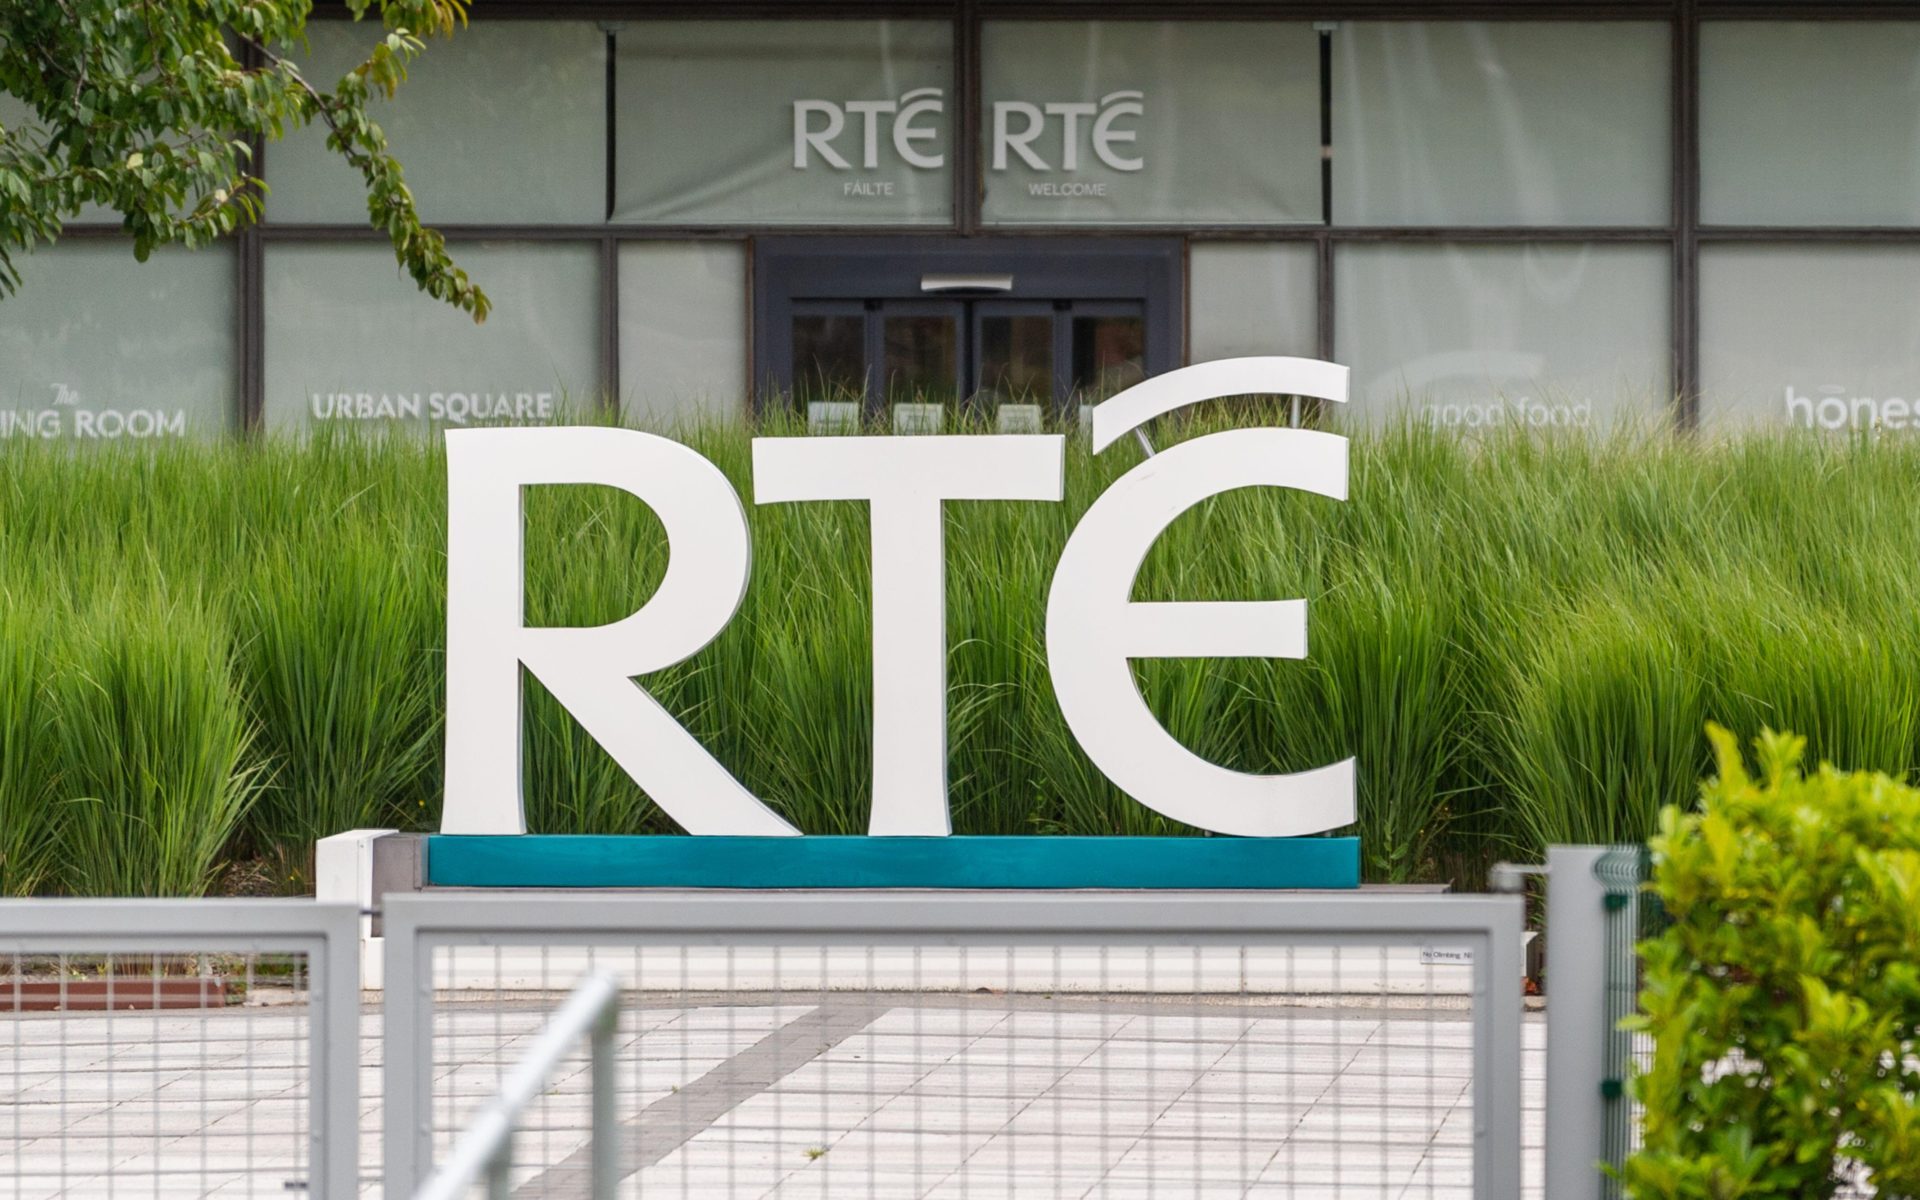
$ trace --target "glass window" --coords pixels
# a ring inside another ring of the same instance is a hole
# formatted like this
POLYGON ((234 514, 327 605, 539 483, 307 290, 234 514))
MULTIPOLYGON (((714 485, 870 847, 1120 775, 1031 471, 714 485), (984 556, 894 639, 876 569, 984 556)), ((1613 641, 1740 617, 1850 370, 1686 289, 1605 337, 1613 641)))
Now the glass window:
POLYGON ((1616 22, 1349 22, 1333 33, 1333 211, 1337 223, 1352 225, 1666 225, 1670 211, 1670 32, 1664 24, 1616 22))
POLYGON ((1794 428, 1920 430, 1920 294, 1913 282, 1920 277, 1920 247, 1847 245, 1787 246, 1741 244, 1705 246, 1700 253, 1701 414, 1704 425, 1745 423, 1794 428))
POLYGON ((39 122, 30 107, 23 101, 8 93, 0 92, 0 127, 12 129, 25 127, 29 125, 38 126, 39 122))
POLYGON ((995 412, 1009 405, 1042 407, 1051 405, 1055 382, 1054 314, 1028 305, 1008 305, 1001 311, 985 311, 979 318, 978 378, 975 400, 981 405, 995 412))
POLYGON ((629 23, 617 34, 617 163, 614 219, 629 222, 787 224, 946 224, 952 214, 952 29, 942 21, 641 21, 629 23))
POLYGON ((1310 24, 1281 22, 993 21, 983 25, 981 55, 983 216, 988 222, 1023 224, 1214 224, 1318 222, 1321 218, 1318 39, 1310 24))
POLYGON ((667 427, 682 421, 741 416, 746 410, 746 249, 738 242, 631 242, 620 247, 620 339, 623 415, 646 427, 667 427))
MULTIPOLYGON (((449 39, 430 39, 391 102, 375 99, 371 114, 386 132, 422 214, 430 222, 597 223, 606 219, 606 38, 592 23, 478 20, 449 39)), ((364 188, 358 173, 325 147, 325 126, 316 123, 266 147, 267 217, 277 222, 365 224, 369 218, 364 188)), ((329 86, 364 57, 383 34, 377 22, 315 21, 308 28, 311 49, 302 70, 329 86)))
POLYGON ((1821 22, 1704 23, 1701 30, 1700 117, 1702 220, 1710 224, 1894 225, 1920 223, 1920 22, 1825 21, 1821 22))
POLYGON ((1115 312, 1100 312, 1092 305, 1077 306, 1070 324, 1070 363, 1072 402, 1081 405, 1097 403, 1145 379, 1145 321, 1133 305, 1115 306, 1115 312))
POLYGON ((1336 250, 1336 360, 1353 368, 1349 419, 1367 421, 1398 415, 1449 427, 1607 427, 1617 420, 1641 420, 1666 412, 1670 401, 1670 270, 1667 250, 1647 245, 1345 245, 1336 250))
POLYGON ((265 422, 269 431, 292 430, 323 421, 430 428, 482 423, 542 423, 596 407, 603 391, 599 373, 599 249, 595 245, 455 243, 453 257, 489 292, 494 308, 485 325, 424 294, 394 265, 392 251, 382 244, 270 244, 265 251, 265 422))
POLYGON ((864 310, 856 306, 796 304, 792 322, 794 404, 800 407, 821 403, 862 405, 867 384, 865 333, 867 320, 864 310))
POLYGON ((958 397, 959 325, 958 312, 909 312, 886 311, 881 318, 881 378, 884 400, 889 406, 902 403, 948 405, 958 397))
POLYGON ((1311 245, 1284 243, 1219 242, 1192 244, 1189 255, 1190 358, 1196 362, 1250 355, 1316 356, 1318 342, 1316 252, 1311 245))
POLYGON ((143 265, 135 260, 130 242, 113 239, 71 239, 14 258, 24 282, 21 292, 0 302, 0 437, 58 437, 104 440, 164 438, 225 433, 236 425, 235 263, 231 247, 223 244, 192 251, 162 249, 143 265))

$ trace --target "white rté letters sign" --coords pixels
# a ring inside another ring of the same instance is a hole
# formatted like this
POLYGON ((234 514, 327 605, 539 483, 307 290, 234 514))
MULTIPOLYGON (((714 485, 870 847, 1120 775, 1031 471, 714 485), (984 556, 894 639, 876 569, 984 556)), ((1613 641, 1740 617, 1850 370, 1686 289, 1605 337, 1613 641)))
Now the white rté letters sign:
POLYGON ((807 170, 815 155, 834 170, 853 170, 852 163, 837 144, 851 117, 859 128, 857 156, 862 169, 873 170, 881 165, 882 123, 889 127, 888 139, 899 159, 911 167, 925 170, 938 169, 946 163, 944 153, 922 150, 918 144, 936 141, 940 128, 927 122, 937 118, 945 111, 942 89, 929 87, 910 90, 895 100, 858 100, 842 102, 820 99, 799 99, 792 103, 794 169, 807 170))
MULTIPOLYGON (((596 427, 449 430, 446 834, 525 833, 521 762, 521 668, 535 676, 666 813, 692 834, 792 835, 800 832, 751 794, 634 680, 697 654, 733 617, 749 583, 751 547, 742 501, 720 470, 684 444, 637 431, 596 427), (669 536, 670 560, 657 592, 637 611, 609 625, 583 628, 527 627, 524 616, 522 487, 541 484, 597 484, 625 489, 651 506, 669 536)), ((1133 602, 1129 596, 1146 553, 1172 520, 1213 494, 1261 484, 1346 499, 1347 440, 1327 432, 1261 428, 1208 433, 1154 455, 1121 477, 1084 514, 1062 553, 1047 602, 1046 646, 1053 683, 1067 724, 1095 765, 1136 801, 1182 822, 1223 834, 1277 836, 1327 831, 1355 820, 1353 759, 1294 774, 1256 775, 1228 770, 1196 756, 1170 736, 1144 704, 1129 660, 1148 657, 1305 657, 1305 601, 1133 602)), ((943 515, 946 500, 1057 501, 1063 496, 1064 440, 1056 435, 755 438, 752 452, 755 503, 866 500, 872 528, 874 695, 873 835, 948 834, 943 515)), ((1207 399, 1258 393, 1347 400, 1347 368, 1306 358, 1253 357, 1198 364, 1149 379, 1094 408, 1093 449, 1099 452, 1152 418, 1207 399)))
MULTIPOLYGON (((991 105, 989 169, 1001 173, 1018 163, 1037 173, 1080 171, 1083 150, 1112 171, 1137 172, 1146 168, 1134 122, 1146 113, 1144 91, 1119 89, 1092 101, 996 101, 991 105)), ((806 171, 818 162, 835 171, 880 169, 890 145, 892 156, 913 169, 932 170, 945 166, 945 153, 933 147, 940 137, 946 98, 941 88, 923 86, 891 99, 836 100, 812 98, 792 100, 792 167, 806 171)))
POLYGON ((1122 119, 1144 115, 1144 92, 1123 89, 1102 97, 1099 102, 1050 102, 1044 106, 1022 101, 998 101, 993 104, 991 169, 997 172, 1010 168, 1010 153, 1034 171, 1045 172, 1056 169, 1072 173, 1080 168, 1081 128, 1085 127, 1094 157, 1114 171, 1131 172, 1144 170, 1145 160, 1126 150, 1137 141, 1137 131, 1117 124, 1122 119), (1057 161, 1048 161, 1046 149, 1036 150, 1033 144, 1047 132, 1050 124, 1057 126, 1057 161))

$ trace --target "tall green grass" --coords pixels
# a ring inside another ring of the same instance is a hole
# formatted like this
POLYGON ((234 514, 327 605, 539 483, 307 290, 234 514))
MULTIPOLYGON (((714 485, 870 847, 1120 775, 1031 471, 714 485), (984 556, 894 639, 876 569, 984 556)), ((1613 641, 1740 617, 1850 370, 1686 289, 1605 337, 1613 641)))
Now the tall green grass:
MULTIPOLYGON (((1138 599, 1310 599, 1309 658, 1140 662, 1135 674, 1156 715, 1195 752, 1242 771, 1293 771, 1356 755, 1365 870, 1372 879, 1470 878, 1489 856, 1531 853, 1547 842, 1641 837, 1662 804, 1689 801, 1709 760, 1701 729, 1713 718, 1748 736, 1765 724, 1804 731, 1817 758, 1911 777, 1920 765, 1919 443, 1772 438, 1692 442, 1625 432, 1594 439, 1475 439, 1404 428, 1355 436, 1349 503, 1263 489, 1218 496, 1176 522, 1142 567, 1138 599)), ((22 442, 0 448, 0 891, 185 894, 215 888, 234 859, 262 862, 289 891, 307 886, 313 840, 355 826, 433 827, 440 809, 445 465, 437 446, 407 439, 325 436, 306 441, 86 450, 22 442)), ((864 505, 750 505, 755 574, 738 617, 700 656, 643 682, 751 789, 810 833, 861 833, 867 823, 871 746, 870 574, 864 505)), ((1119 794, 1080 752, 1055 706, 1042 637, 1045 598, 1058 555, 1082 510, 1141 453, 1126 443, 1097 458, 1071 442, 1066 503, 954 503, 946 515, 952 804, 958 832, 1191 833, 1119 794)), ((527 496, 528 614, 535 623, 586 624, 615 620, 646 600, 667 562, 663 531, 640 501, 607 488, 537 488, 527 496)), ((528 682, 524 756, 530 827, 545 832, 671 832, 671 824, 537 684, 528 682)), ((716 426, 684 433, 751 497, 748 432, 716 426)), ((1155 433, 1162 442, 1208 429, 1176 422, 1155 433)))
POLYGON ((56 881, 62 889, 89 895, 175 895, 202 892, 255 797, 259 764, 251 759, 252 723, 237 685, 227 625, 192 596, 173 598, 110 592, 80 611, 81 620, 57 644, 61 649, 42 693, 51 736, 46 759, 58 816, 56 881))

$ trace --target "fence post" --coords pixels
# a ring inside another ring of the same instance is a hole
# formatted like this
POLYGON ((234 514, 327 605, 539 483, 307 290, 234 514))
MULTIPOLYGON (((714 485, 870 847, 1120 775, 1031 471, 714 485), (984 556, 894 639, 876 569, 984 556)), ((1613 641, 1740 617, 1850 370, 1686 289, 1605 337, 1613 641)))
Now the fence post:
POLYGON ((1484 1157, 1476 1167, 1476 1195, 1520 1200, 1523 1185, 1521 1156, 1522 1124, 1521 1090, 1524 1016, 1523 983, 1525 972, 1522 949, 1525 921, 1525 902, 1521 896, 1503 896, 1500 916, 1491 920, 1485 943, 1485 967, 1476 961, 1476 1035, 1479 1042, 1475 1071, 1475 1085, 1487 1098, 1476 1119, 1484 1121, 1484 1157))
POLYGON ((432 1047, 431 1013, 432 1005, 431 951, 417 946, 418 932, 409 896, 389 895, 383 898, 383 1096, 384 1122, 383 1151, 384 1193, 388 1200, 406 1200, 424 1182, 430 1170, 430 1111, 432 1047))
POLYGON ((1548 872, 1546 966, 1547 1024, 1545 1098, 1545 1194, 1557 1200, 1599 1200, 1606 1185, 1598 1164, 1603 1158, 1606 1115, 1602 1087, 1609 1074, 1607 1059, 1609 1043, 1606 994, 1608 984, 1606 892, 1594 869, 1607 848, 1598 846, 1552 846, 1547 853, 1548 872))
POLYGON ((315 905, 317 918, 324 926, 322 949, 312 956, 310 978, 314 996, 319 1000, 318 1018, 310 1023, 309 1035, 314 1044, 311 1059, 316 1079, 318 1116, 313 1127, 314 1142, 308 1155, 316 1185, 310 1193, 321 1200, 355 1200, 359 1193, 359 1109, 360 1005, 361 1001, 359 911, 351 905, 315 905))

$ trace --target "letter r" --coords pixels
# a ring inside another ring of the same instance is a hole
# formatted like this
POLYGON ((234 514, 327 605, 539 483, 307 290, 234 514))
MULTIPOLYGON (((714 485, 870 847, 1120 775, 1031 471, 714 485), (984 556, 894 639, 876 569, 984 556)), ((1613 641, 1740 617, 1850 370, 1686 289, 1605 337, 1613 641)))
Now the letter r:
POLYGON ((1044 117, 1040 108, 1034 104, 1018 101, 996 101, 993 107, 993 152, 991 158, 991 170, 998 171, 1008 170, 1008 150, 1016 153, 1029 169, 1043 172, 1049 170, 1048 164, 1033 151, 1030 145, 1043 131, 1044 117), (1011 127, 1010 116, 1019 114, 1025 120, 1024 128, 1016 132, 1011 127))
POLYGON ((667 439, 623 428, 474 428, 446 432, 448 466, 446 790, 441 832, 468 834, 525 833, 521 764, 521 666, 525 667, 669 816, 692 834, 797 834, 796 830, 753 797, 632 679, 686 660, 713 639, 737 611, 749 576, 750 544, 741 501, 723 474, 697 452, 667 439), (613 624, 580 628, 525 627, 522 487, 537 484, 598 484, 622 489, 647 502, 665 528, 671 549, 667 570, 653 596, 638 610, 613 624))
POLYGON ((834 149, 831 143, 844 130, 845 114, 840 106, 829 101, 815 100, 794 100, 793 105, 793 165, 795 169, 806 169, 808 165, 808 148, 816 150, 832 169, 850 170, 850 163, 834 149), (824 114, 828 120, 823 130, 813 130, 809 117, 816 113, 824 114))

